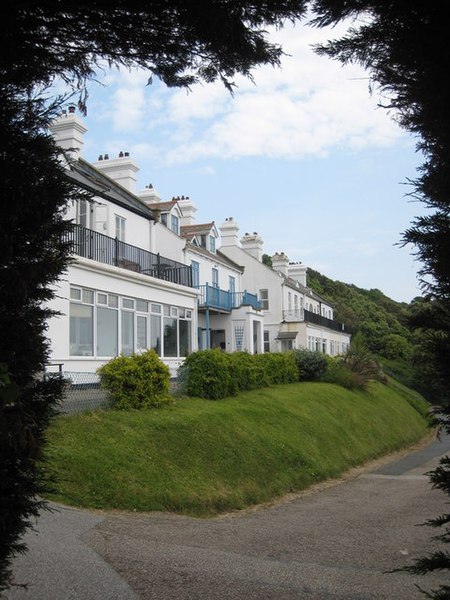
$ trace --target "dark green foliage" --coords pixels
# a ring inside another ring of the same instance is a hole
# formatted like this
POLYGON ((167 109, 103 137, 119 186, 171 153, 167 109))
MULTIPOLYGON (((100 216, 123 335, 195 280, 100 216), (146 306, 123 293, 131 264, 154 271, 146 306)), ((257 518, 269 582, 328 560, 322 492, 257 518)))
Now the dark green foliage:
POLYGON ((235 74, 250 76, 251 69, 262 64, 278 65, 283 50, 267 40, 267 26, 282 26, 285 20, 303 17, 306 10, 306 0, 273 0, 264 3, 246 0, 236 0, 231 3, 220 0, 172 0, 168 2, 151 2, 138 1, 125 3, 114 0, 107 2, 93 0, 86 6, 63 2, 31 3, 18 0, 2 10, 2 50, 0 62, 0 72, 8 71, 17 84, 26 87, 32 81, 48 85, 55 75, 63 77, 66 82, 74 79, 81 89, 86 79, 94 76, 95 68, 104 61, 116 66, 141 67, 156 75, 170 86, 190 86, 196 82, 220 80, 231 90, 235 74))
POLYGON ((371 381, 379 381, 382 383, 387 383, 387 380, 379 364, 374 357, 365 344, 363 337, 361 333, 357 333, 352 338, 350 346, 345 354, 340 359, 341 363, 352 372, 358 375, 364 387, 371 381))
POLYGON ((45 429, 61 396, 63 382, 58 379, 43 380, 44 365, 48 359, 48 344, 45 336, 46 322, 52 313, 44 304, 53 297, 52 284, 57 280, 68 261, 69 249, 62 239, 69 226, 63 219, 62 210, 66 203, 73 195, 53 142, 44 132, 52 113, 41 103, 13 93, 11 88, 0 86, 0 126, 2 133, 0 172, 1 197, 3 202, 0 224, 0 509, 0 590, 7 586, 10 562, 13 555, 25 548, 18 540, 42 507, 41 497, 50 483, 39 461, 45 440, 45 429))
POLYGON ((237 386, 232 378, 230 366, 230 360, 229 355, 218 349, 198 351, 190 354, 178 371, 178 376, 184 385, 184 391, 187 395, 213 399, 217 399, 236 394, 237 392, 237 386))
POLYGON ((254 389, 274 384, 292 383, 298 380, 296 363, 291 353, 271 353, 256 355, 251 355, 245 352, 225 353, 218 349, 194 352, 188 356, 178 372, 178 378, 182 383, 182 389, 187 395, 213 399, 218 399, 235 395, 240 391, 254 389))
POLYGON ((149 350, 143 353, 116 357, 98 369, 102 386, 109 391, 113 400, 113 407, 117 409, 144 409, 158 407, 170 403, 169 389, 170 385, 170 370, 159 358, 153 350, 149 350))
POLYGON ((316 351, 312 351, 305 349, 297 349, 292 352, 296 361, 298 372, 298 381, 314 381, 322 379, 326 373, 328 366, 327 359, 325 355, 316 351))
POLYGON ((347 366, 344 363, 340 357, 339 357, 329 359, 327 371, 323 378, 326 382, 335 384, 350 390, 364 390, 367 384, 366 380, 360 376, 357 372, 353 371, 347 366))
POLYGON ((228 355, 229 365, 233 382, 236 386, 237 390, 241 391, 254 389, 268 385, 270 378, 264 364, 260 361, 256 360, 254 355, 244 352, 236 352, 228 355))
POLYGON ((255 362, 263 367, 265 374, 265 378, 268 384, 274 384, 293 383, 298 381, 298 374, 296 361, 292 352, 286 352, 282 353, 266 353, 252 356, 255 362))

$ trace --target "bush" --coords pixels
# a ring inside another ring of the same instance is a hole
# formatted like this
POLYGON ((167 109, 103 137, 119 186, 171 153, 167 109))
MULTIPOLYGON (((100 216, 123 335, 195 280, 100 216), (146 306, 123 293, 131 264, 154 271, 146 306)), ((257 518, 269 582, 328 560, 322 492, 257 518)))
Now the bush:
POLYGON ((312 351, 305 349, 297 349, 292 352, 295 359, 298 372, 298 381, 316 381, 321 379, 325 376, 328 366, 327 356, 317 351, 312 351))
POLYGON ((170 383, 170 370, 159 358, 153 350, 140 354, 133 354, 129 356, 120 356, 113 359, 98 369, 102 387, 106 388, 111 393, 115 409, 141 409, 157 407, 170 403, 169 387, 170 383))
POLYGON ((253 356, 255 362, 261 366, 263 371, 266 382, 265 385, 275 384, 292 383, 298 381, 297 365, 292 352, 285 352, 283 353, 267 353, 253 356))
POLYGON ((387 378, 378 363, 367 348, 361 335, 357 332, 353 337, 349 348, 343 357, 339 358, 340 363, 359 377, 362 386, 366 387, 371 380, 379 381, 386 384, 387 378))
POLYGON ((297 366, 292 353, 270 353, 258 355, 252 355, 245 352, 225 353, 218 349, 195 352, 188 356, 178 371, 179 390, 190 396, 196 396, 211 399, 218 399, 234 395, 243 390, 248 390, 267 386, 271 384, 292 383, 297 381, 297 366))
POLYGON ((231 372, 231 366, 230 355, 225 353, 218 349, 212 350, 203 350, 195 352, 189 355, 178 371, 178 377, 184 387, 184 391, 187 395, 201 397, 211 399, 217 399, 236 394, 238 390, 237 383, 233 379, 231 372))
POLYGON ((228 355, 230 363, 231 374, 238 390, 249 390, 267 386, 269 382, 269 378, 264 364, 256 359, 256 355, 252 355, 246 352, 235 352, 228 355))
POLYGON ((328 365, 327 371, 323 379, 325 381, 329 383, 333 383, 349 390, 358 390, 365 389, 367 382, 361 375, 353 371, 347 366, 344 363, 341 357, 331 358, 327 361, 328 365))

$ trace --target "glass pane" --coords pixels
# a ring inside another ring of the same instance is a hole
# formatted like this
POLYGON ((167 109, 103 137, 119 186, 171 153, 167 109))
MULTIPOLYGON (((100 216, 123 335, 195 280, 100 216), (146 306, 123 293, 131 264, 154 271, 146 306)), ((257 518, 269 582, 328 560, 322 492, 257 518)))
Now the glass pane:
POLYGON ((137 335, 136 333, 137 341, 137 350, 145 350, 147 347, 147 317, 139 315, 137 317, 137 335))
POLYGON ((123 308, 132 309, 134 308, 134 301, 133 299, 123 298, 122 300, 122 304, 123 308))
POLYGON ((75 356, 93 356, 93 307, 80 304, 70 303, 70 355, 75 356))
POLYGON ((191 352, 191 322, 189 321, 179 320, 179 338, 180 356, 185 357, 191 352))
POLYGON ((94 300, 94 294, 92 290, 83 289, 82 298, 83 302, 91 304, 93 304, 94 300))
POLYGON ((150 348, 156 352, 158 356, 161 356, 161 316, 151 315, 151 327, 150 348))
POLYGON ((122 311, 122 345, 121 350, 124 355, 131 355, 134 351, 134 312, 122 311))
POLYGON ((108 299, 107 294, 102 293, 98 293, 97 296, 97 302, 98 304, 107 305, 108 299))
POLYGON ((151 304, 151 312, 156 313, 161 313, 161 306, 156 304, 151 304))
POLYGON ((146 301, 140 300, 136 300, 136 310, 140 311, 141 312, 148 312, 148 307, 149 303, 146 301))
POLYGON ((173 357, 177 356, 177 321, 175 318, 165 317, 164 320, 164 357, 173 357))
POLYGON ((117 321, 118 315, 117 311, 109 308, 99 307, 97 309, 97 355, 100 356, 114 357, 118 355, 118 328, 117 321))
POLYGON ((70 298, 74 300, 81 300, 81 291, 80 289, 72 288, 70 290, 70 298))
POLYGON ((109 306, 113 308, 118 308, 118 296, 116 295, 109 294, 108 303, 109 306))

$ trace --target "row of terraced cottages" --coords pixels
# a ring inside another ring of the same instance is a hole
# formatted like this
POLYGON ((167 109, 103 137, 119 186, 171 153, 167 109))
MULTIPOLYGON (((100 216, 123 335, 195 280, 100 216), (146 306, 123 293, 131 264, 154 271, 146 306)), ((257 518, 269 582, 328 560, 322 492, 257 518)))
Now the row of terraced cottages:
POLYGON ((306 286, 306 266, 300 263, 292 264, 283 253, 273 255, 271 268, 262 262, 263 242, 258 233, 246 234, 239 239, 239 227, 233 218, 228 216, 218 228, 214 222, 200 223, 196 221, 196 207, 187 196, 163 202, 151 184, 142 191, 135 192, 138 167, 126 152, 114 158, 102 154, 93 165, 82 158, 83 139, 87 130, 82 120, 72 109, 53 122, 51 132, 67 156, 67 173, 82 189, 90 192, 90 200, 82 199, 67 208, 67 217, 75 223, 71 236, 74 258, 60 282, 52 306, 60 314, 49 322, 49 336, 52 348, 51 363, 71 372, 95 373, 97 368, 115 356, 154 349, 175 375, 186 355, 198 349, 219 348, 227 352, 244 350, 253 353, 283 351, 303 347, 333 355, 344 353, 350 341, 350 335, 343 325, 333 320, 333 307, 306 286))

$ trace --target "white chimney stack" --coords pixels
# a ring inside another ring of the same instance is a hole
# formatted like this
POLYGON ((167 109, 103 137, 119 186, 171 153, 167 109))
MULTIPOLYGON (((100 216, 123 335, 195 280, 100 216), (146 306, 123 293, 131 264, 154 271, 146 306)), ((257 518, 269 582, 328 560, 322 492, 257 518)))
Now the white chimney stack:
POLYGON ((219 229, 221 237, 221 247, 238 246, 238 236, 239 228, 237 222, 233 221, 233 217, 228 217, 221 225, 219 229))
POLYGON ((128 152, 120 152, 118 158, 112 158, 110 159, 108 154, 101 155, 97 161, 92 165, 126 189, 130 192, 135 193, 136 180, 137 180, 136 174, 140 169, 130 157, 128 152))
POLYGON ((262 256, 263 240, 256 231, 252 234, 246 233, 241 240, 241 248, 261 262, 262 260, 262 256))
POLYGON ((87 130, 81 118, 75 114, 75 107, 71 106, 68 112, 65 112, 54 120, 49 129, 57 145, 61 148, 66 151, 70 158, 77 160, 81 155, 82 148, 84 141, 84 135, 87 130))
POLYGON ((180 208, 182 213, 181 222, 181 226, 187 226, 195 224, 196 217, 195 216, 197 209, 189 197, 182 196, 180 200, 177 197, 178 204, 180 208))
POLYGON ((288 266, 288 276, 302 285, 302 286, 307 287, 306 278, 307 267, 300 262, 296 263, 290 263, 288 266))
POLYGON ((158 192, 154 188, 152 184, 150 184, 136 194, 146 205, 157 203, 161 201, 161 198, 158 192))
POLYGON ((282 273, 286 278, 288 275, 288 270, 289 260, 287 256, 284 252, 279 253, 275 253, 272 257, 272 266, 275 271, 282 273))

